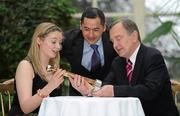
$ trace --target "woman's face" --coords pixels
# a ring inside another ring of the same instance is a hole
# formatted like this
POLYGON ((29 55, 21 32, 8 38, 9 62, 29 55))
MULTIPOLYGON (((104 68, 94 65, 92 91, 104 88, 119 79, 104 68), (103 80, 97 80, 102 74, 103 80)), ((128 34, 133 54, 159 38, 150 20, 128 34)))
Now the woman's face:
POLYGON ((56 31, 48 33, 46 37, 43 39, 39 39, 38 43, 40 47, 40 54, 44 56, 42 57, 54 58, 58 55, 60 50, 61 50, 62 46, 62 43, 63 37, 62 33, 58 31, 56 31))

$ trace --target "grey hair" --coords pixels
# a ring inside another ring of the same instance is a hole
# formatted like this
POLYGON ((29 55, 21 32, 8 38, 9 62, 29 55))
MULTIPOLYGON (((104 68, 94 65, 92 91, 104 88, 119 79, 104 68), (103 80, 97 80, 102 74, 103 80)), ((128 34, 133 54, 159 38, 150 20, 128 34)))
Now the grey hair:
POLYGON ((112 27, 119 23, 121 23, 128 33, 129 34, 134 33, 132 32, 136 31, 138 35, 138 40, 141 41, 140 35, 138 27, 135 22, 127 18, 121 18, 123 19, 119 19, 110 24, 109 29, 110 31, 112 27))

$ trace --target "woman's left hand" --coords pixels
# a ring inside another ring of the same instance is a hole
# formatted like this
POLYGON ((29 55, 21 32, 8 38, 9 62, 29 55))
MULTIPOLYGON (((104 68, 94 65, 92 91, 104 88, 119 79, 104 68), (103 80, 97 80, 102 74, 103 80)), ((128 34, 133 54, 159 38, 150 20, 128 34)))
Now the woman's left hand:
POLYGON ((72 86, 84 96, 88 96, 89 92, 89 88, 90 84, 85 80, 84 79, 84 78, 79 75, 75 74, 77 75, 73 75, 75 76, 69 78, 69 80, 72 86))

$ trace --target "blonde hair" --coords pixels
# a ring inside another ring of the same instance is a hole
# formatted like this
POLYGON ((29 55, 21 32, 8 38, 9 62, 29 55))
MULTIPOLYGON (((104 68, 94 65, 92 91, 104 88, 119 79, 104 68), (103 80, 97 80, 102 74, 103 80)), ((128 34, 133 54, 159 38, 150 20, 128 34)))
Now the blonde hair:
MULTIPOLYGON (((61 28, 60 28, 54 24, 49 22, 46 22, 39 24, 36 28, 33 35, 32 40, 32 42, 28 53, 28 57, 29 57, 32 63, 35 73, 39 75, 43 80, 46 80, 45 75, 45 73, 42 68, 40 62, 40 49, 38 45, 37 40, 39 37, 42 40, 44 40, 47 35, 52 32, 57 31, 61 32, 62 34, 62 32, 61 28)), ((54 58, 50 59, 49 63, 52 67, 59 68, 60 59, 60 55, 58 52, 58 55, 54 58)))

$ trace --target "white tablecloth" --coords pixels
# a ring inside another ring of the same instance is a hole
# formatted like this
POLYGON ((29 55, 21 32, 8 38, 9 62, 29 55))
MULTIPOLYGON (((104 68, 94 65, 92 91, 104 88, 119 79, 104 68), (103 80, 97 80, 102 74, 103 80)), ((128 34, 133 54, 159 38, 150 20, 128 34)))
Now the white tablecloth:
POLYGON ((59 97, 54 97, 44 98, 40 107, 39 116, 145 116, 141 104, 140 100, 137 98, 130 97, 126 98, 118 97, 89 97, 71 96, 63 96, 59 97))

